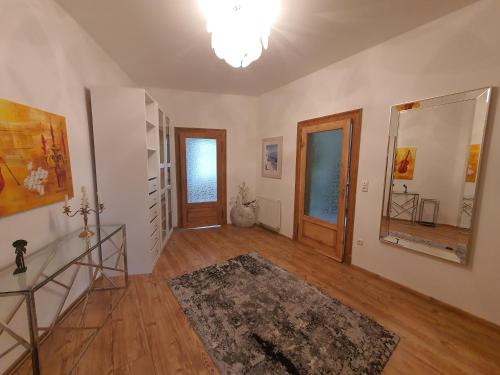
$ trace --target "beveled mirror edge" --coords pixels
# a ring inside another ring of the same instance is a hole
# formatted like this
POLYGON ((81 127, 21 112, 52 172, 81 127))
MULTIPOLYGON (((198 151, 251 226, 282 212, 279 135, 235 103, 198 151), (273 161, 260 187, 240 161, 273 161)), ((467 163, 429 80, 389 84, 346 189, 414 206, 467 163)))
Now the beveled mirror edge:
MULTIPOLYGON (((384 187, 382 200, 379 233, 379 240, 384 243, 391 245, 423 255, 448 261, 462 265, 466 265, 469 260, 469 256, 472 249, 471 245, 473 237, 473 233, 476 221, 477 204, 473 205, 471 216, 471 232, 467 242, 467 247, 464 256, 460 257, 453 253, 446 250, 431 246, 403 240, 403 242, 407 242, 418 249, 402 245, 402 240, 392 241, 388 240, 388 233, 384 236, 384 209, 387 197, 392 193, 392 184, 389 184, 389 191, 387 192, 387 187, 388 179, 392 182, 392 174, 394 163, 394 149, 391 157, 390 153, 391 147, 391 136, 399 125, 399 116, 401 112, 423 108, 427 108, 470 100, 476 100, 483 95, 487 94, 485 99, 486 105, 482 127, 481 145, 483 145, 485 140, 491 102, 492 86, 488 86, 475 89, 408 102, 398 104, 391 106, 387 147, 386 156, 386 165, 384 173, 384 187), (436 250, 444 254, 435 254, 436 250), (458 98, 462 96, 461 100, 453 100, 458 98), (452 253, 456 257, 451 257, 452 253)), ((483 160, 483 147, 481 147, 478 162, 476 184, 474 188, 474 194, 476 194, 478 189, 477 185, 481 180, 483 160)), ((396 133, 394 141, 397 139, 397 130, 396 133)))
MULTIPOLYGON (((484 88, 479 89, 476 91, 483 91, 475 98, 477 99, 482 95, 486 94, 485 103, 486 101, 486 106, 484 116, 484 120, 482 124, 481 148, 480 150, 477 171, 476 185, 474 189, 474 196, 476 197, 479 185, 481 181, 483 161, 484 155, 484 146, 488 124, 489 115, 491 103, 491 97, 493 88, 491 86, 484 88)), ((472 244, 474 229, 476 222, 477 210, 478 206, 474 200, 471 216, 471 233, 468 240, 467 245, 467 251, 464 263, 462 264, 468 264, 470 254, 472 250, 472 244)))
POLYGON ((430 97, 429 98, 396 104, 391 107, 391 112, 395 110, 399 112, 403 112, 409 110, 413 110, 421 108, 428 108, 443 105, 455 103, 464 101, 476 99, 485 94, 487 94, 486 102, 490 103, 491 98, 492 86, 469 90, 461 92, 438 96, 430 97), (461 95, 464 99, 459 99, 461 95))
POLYGON ((455 253, 448 250, 443 249, 429 245, 422 244, 415 242, 409 241, 402 239, 395 238, 396 241, 392 241, 388 239, 391 236, 382 237, 381 235, 380 240, 384 243, 395 246, 399 248, 411 251, 416 253, 425 255, 434 258, 442 259, 451 262, 463 265, 467 264, 466 263, 466 258, 461 258, 455 253))

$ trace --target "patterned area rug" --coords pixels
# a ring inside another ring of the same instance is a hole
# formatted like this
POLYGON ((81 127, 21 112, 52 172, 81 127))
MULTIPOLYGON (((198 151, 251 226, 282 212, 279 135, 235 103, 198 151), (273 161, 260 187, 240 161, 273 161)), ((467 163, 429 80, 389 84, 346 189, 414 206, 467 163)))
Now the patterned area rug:
POLYGON ((224 375, 235 374, 272 375, 287 374, 380 374, 399 340, 397 336, 374 321, 333 299, 261 257, 252 253, 175 278, 169 283, 172 290, 220 371, 224 375))

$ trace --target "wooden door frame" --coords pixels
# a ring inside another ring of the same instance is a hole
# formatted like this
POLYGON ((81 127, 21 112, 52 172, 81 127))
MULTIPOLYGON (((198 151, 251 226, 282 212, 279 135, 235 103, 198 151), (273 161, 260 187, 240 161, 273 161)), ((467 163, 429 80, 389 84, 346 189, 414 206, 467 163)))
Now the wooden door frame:
POLYGON ((174 127, 175 154, 176 170, 177 208, 177 225, 179 228, 183 228, 183 209, 182 204, 183 200, 181 174, 181 166, 180 161, 181 159, 180 150, 181 152, 179 139, 181 134, 186 132, 203 133, 209 131, 218 132, 222 135, 221 154, 222 161, 221 159, 222 172, 220 176, 218 170, 218 179, 220 178, 221 189, 220 194, 222 202, 222 225, 228 224, 227 223, 227 157, 226 153, 227 133, 226 129, 199 128, 185 127, 174 127))
POLYGON ((358 109, 349 111, 307 120, 301 121, 297 124, 296 162, 294 214, 294 222, 293 239, 298 240, 299 213, 300 174, 301 140, 302 128, 329 122, 350 119, 352 120, 352 127, 351 150, 349 170, 349 191, 347 217, 346 236, 345 240, 344 263, 351 264, 352 258, 352 252, 356 197, 359 159, 362 118, 362 109, 358 109))
POLYGON ((347 180, 350 145, 351 119, 342 119, 298 127, 301 132, 300 157, 298 170, 307 172, 306 168, 307 164, 307 156, 309 149, 307 142, 308 137, 320 132, 340 130, 341 138, 341 144, 338 156, 340 157, 339 164, 339 184, 337 203, 339 208, 336 222, 331 222, 328 220, 305 214, 305 194, 307 187, 306 177, 303 173, 300 177, 300 183, 298 186, 298 225, 297 240, 314 247, 317 251, 321 252, 325 255, 334 259, 339 262, 343 262, 344 254, 344 236, 345 230, 344 219, 346 212, 340 208, 345 206, 347 180))

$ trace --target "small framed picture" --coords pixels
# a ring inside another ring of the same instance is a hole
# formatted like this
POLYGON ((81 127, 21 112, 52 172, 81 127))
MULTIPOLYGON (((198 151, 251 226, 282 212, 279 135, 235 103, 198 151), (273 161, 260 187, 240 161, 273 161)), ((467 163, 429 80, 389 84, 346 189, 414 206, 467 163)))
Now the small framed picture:
POLYGON ((282 151, 283 137, 275 137, 273 138, 267 138, 263 139, 262 144, 262 177, 281 179, 282 173, 282 151))

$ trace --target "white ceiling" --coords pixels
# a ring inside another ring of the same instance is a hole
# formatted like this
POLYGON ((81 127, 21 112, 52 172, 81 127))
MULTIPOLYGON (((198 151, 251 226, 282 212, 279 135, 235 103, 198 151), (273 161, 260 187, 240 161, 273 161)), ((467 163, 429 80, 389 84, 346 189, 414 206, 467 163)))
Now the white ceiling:
POLYGON ((278 87, 388 39, 467 5, 476 0, 282 0, 282 10, 270 36, 270 47, 259 60, 246 69, 234 69, 215 56, 210 46, 210 35, 206 32, 204 20, 198 8, 196 0, 55 0, 71 14, 118 63, 136 83, 143 86, 238 94, 257 95, 278 87))

